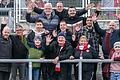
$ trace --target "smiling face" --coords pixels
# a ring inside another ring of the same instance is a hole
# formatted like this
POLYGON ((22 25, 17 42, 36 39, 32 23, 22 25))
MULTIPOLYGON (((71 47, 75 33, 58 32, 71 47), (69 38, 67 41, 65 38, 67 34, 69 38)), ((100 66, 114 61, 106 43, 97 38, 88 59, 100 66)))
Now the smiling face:
POLYGON ((37 22, 36 21, 35 26, 36 31, 40 32, 43 28, 43 23, 41 22, 37 22))
POLYGON ((66 40, 64 36, 58 36, 57 40, 59 44, 64 44, 66 40))
POLYGON ((44 7, 44 11, 46 15, 51 15, 52 11, 52 4, 50 3, 46 3, 44 7))
POLYGON ((88 17, 86 20, 86 26, 88 27, 92 27, 93 23, 92 17, 88 17))
POLYGON ((84 45, 88 44, 86 36, 81 36, 79 40, 79 44, 84 46, 84 45))
POLYGON ((114 48, 115 52, 116 52, 120 53, 120 44, 119 46, 115 46, 114 48))
POLYGON ((67 27, 67 25, 65 21, 61 21, 60 24, 60 29, 62 32, 66 31, 67 27))
POLYGON ((62 12, 64 8, 63 3, 62 2, 58 2, 56 5, 56 9, 58 12, 62 12))
POLYGON ((70 7, 68 10, 68 13, 70 17, 74 17, 76 14, 76 9, 74 7, 70 7))
POLYGON ((21 36, 23 35, 24 29, 22 27, 18 26, 17 25, 16 31, 16 35, 21 36))
POLYGON ((34 42, 36 46, 40 46, 41 42, 39 39, 35 39, 34 42))
POLYGON ((108 24, 108 29, 116 29, 117 25, 114 21, 110 21, 108 24))
POLYGON ((115 52, 120 53, 120 42, 115 42, 114 44, 114 48, 115 52))
POLYGON ((4 39, 8 39, 10 34, 10 28, 6 26, 6 28, 5 26, 2 32, 2 35, 4 39))

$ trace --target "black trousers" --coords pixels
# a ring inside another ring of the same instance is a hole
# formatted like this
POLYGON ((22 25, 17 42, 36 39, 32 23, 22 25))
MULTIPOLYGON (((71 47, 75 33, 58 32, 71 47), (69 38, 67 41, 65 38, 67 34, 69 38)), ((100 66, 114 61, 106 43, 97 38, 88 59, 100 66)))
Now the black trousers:
POLYGON ((26 63, 13 63, 12 66, 11 75, 11 79, 9 80, 16 80, 17 72, 17 68, 19 72, 19 79, 21 80, 25 80, 26 75, 25 77, 26 69, 26 63))
POLYGON ((0 71, 0 80, 9 80, 10 72, 6 72, 0 71))

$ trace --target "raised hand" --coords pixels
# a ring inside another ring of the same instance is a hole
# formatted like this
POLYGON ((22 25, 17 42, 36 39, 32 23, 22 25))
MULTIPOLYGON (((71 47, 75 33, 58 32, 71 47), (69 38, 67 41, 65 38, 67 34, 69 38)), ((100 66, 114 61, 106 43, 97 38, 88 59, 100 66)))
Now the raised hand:
POLYGON ((85 9, 88 10, 94 7, 96 5, 93 3, 90 4, 89 3, 85 9))
POLYGON ((54 31, 52 33, 53 37, 57 37, 57 33, 56 30, 52 30, 54 31))
POLYGON ((74 35, 72 35, 72 41, 75 41, 76 40, 76 36, 74 35))
POLYGON ((96 6, 96 10, 99 11, 101 11, 101 6, 99 2, 96 6))
POLYGON ((120 13, 115 16, 120 20, 120 13))
POLYGON ((44 38, 46 38, 46 45, 49 45, 50 43, 53 39, 52 39, 51 35, 48 35, 44 38))
POLYGON ((97 19, 97 14, 94 13, 92 16, 92 20, 95 22, 96 22, 98 18, 97 19))
POLYGON ((7 24, 7 22, 8 22, 6 17, 2 17, 1 22, 3 24, 7 24))
POLYGON ((28 7, 27 12, 27 13, 31 13, 33 11, 34 7, 38 7, 37 6, 34 2, 30 0, 27 4, 27 9, 28 7))
POLYGON ((28 2, 27 6, 28 10, 27 8, 27 13, 31 13, 33 10, 32 3, 28 2))

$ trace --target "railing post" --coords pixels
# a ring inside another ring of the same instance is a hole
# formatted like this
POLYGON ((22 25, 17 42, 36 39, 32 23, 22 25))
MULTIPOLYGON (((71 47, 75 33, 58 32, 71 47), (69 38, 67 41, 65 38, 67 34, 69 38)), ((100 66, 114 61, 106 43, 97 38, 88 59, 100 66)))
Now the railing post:
POLYGON ((79 67, 78 71, 79 69, 78 79, 81 80, 82 80, 82 61, 79 61, 79 67))
POLYGON ((32 62, 29 62, 29 80, 32 80, 32 62))

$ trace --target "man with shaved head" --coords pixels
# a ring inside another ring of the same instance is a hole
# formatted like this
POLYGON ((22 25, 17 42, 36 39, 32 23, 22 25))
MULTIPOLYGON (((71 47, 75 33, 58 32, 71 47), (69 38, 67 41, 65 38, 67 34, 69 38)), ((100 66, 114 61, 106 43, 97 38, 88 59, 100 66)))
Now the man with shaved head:
POLYGON ((50 3, 46 3, 44 6, 44 10, 43 11, 40 15, 36 16, 31 16, 31 13, 29 9, 28 9, 26 17, 26 20, 31 23, 35 23, 35 22, 37 19, 42 20, 44 27, 44 28, 50 32, 51 32, 57 29, 58 24, 59 20, 58 16, 56 15, 55 14, 55 13, 52 9, 52 4, 50 3))
POLYGON ((100 28, 98 22, 97 23, 97 18, 95 17, 93 18, 94 22, 94 26, 96 31, 99 35, 103 37, 103 41, 102 46, 105 59, 106 58, 108 58, 108 53, 106 49, 105 40, 107 33, 111 34, 110 35, 110 48, 113 48, 113 44, 118 41, 120 41, 120 18, 118 17, 117 17, 119 20, 119 29, 115 29, 117 28, 117 24, 113 21, 110 21, 108 24, 107 29, 104 30, 100 28))
MULTIPOLYGON (((7 26, 5 26, 1 32, 3 33, 0 35, 0 59, 11 59, 12 55, 12 51, 11 53, 12 49, 12 43, 10 37, 9 39, 10 32, 10 28, 7 26)), ((0 63, 0 79, 3 80, 9 80, 10 72, 11 68, 10 64, 6 63, 0 63)))

